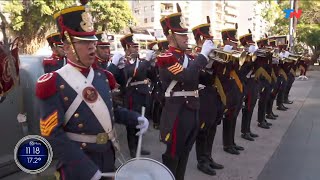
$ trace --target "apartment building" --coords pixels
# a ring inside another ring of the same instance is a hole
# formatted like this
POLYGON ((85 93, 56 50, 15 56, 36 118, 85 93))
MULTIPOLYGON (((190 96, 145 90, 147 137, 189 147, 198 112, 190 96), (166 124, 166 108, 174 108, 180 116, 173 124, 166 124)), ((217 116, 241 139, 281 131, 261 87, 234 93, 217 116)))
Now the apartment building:
POLYGON ((133 14, 137 21, 136 28, 139 29, 146 29, 154 33, 155 36, 159 37, 163 37, 162 30, 160 23, 160 19, 165 16, 173 13, 177 12, 176 3, 180 3, 179 4, 182 10, 183 15, 185 19, 186 26, 190 29, 202 23, 206 23, 206 16, 210 16, 212 26, 212 33, 215 39, 221 39, 221 29, 228 28, 234 28, 239 14, 238 10, 238 6, 239 6, 237 1, 218 0, 212 1, 190 1, 192 0, 184 1, 154 1, 134 0, 129 2, 133 14))
POLYGON ((241 12, 238 17, 239 21, 238 35, 240 36, 248 33, 248 29, 250 29, 252 33, 253 37, 253 40, 258 40, 264 37, 269 25, 263 18, 261 14, 264 8, 266 8, 267 4, 259 4, 255 1, 241 1, 243 2, 239 2, 239 11, 241 12))

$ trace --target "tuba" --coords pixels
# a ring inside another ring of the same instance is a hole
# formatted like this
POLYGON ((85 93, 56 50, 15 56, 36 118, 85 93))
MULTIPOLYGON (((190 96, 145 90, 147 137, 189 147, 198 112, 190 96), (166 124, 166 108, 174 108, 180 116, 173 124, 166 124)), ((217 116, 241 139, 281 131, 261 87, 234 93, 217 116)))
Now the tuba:
POLYGON ((221 63, 228 63, 232 61, 233 62, 237 62, 238 60, 239 65, 242 66, 246 60, 247 56, 247 53, 244 51, 239 51, 235 50, 229 51, 225 51, 221 49, 214 49, 214 50, 210 52, 209 57, 210 60, 217 61, 221 63))

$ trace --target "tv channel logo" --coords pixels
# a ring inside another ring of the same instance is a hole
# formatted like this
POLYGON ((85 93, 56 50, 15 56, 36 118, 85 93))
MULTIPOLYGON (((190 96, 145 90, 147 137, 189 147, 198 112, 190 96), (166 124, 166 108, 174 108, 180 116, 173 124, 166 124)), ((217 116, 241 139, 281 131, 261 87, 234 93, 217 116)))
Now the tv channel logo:
POLYGON ((303 10, 299 9, 296 11, 293 10, 295 9, 287 9, 283 10, 285 13, 285 18, 287 19, 295 17, 298 19, 301 17, 302 11, 303 10))

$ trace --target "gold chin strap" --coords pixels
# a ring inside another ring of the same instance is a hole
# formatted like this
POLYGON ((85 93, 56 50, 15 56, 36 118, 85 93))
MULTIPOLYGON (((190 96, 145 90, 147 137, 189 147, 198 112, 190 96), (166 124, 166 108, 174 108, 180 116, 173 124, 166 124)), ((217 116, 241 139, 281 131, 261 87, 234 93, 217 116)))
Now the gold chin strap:
POLYGON ((76 51, 75 47, 72 41, 71 42, 71 38, 68 32, 66 31, 65 30, 64 34, 68 42, 70 43, 72 52, 75 57, 77 61, 78 62, 82 65, 85 66, 80 60, 80 59, 77 52, 76 51))

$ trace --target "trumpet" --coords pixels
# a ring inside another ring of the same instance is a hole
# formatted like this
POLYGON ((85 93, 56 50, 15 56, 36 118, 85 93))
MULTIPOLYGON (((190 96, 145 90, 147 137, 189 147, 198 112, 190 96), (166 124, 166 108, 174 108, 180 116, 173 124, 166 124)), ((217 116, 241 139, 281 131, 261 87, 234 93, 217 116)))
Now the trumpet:
POLYGON ((221 49, 214 49, 214 50, 210 52, 209 57, 210 60, 217 61, 221 63, 225 63, 234 62, 238 61, 239 65, 242 66, 246 60, 247 56, 247 53, 243 51, 238 51, 234 50, 230 51, 224 51, 221 49))

